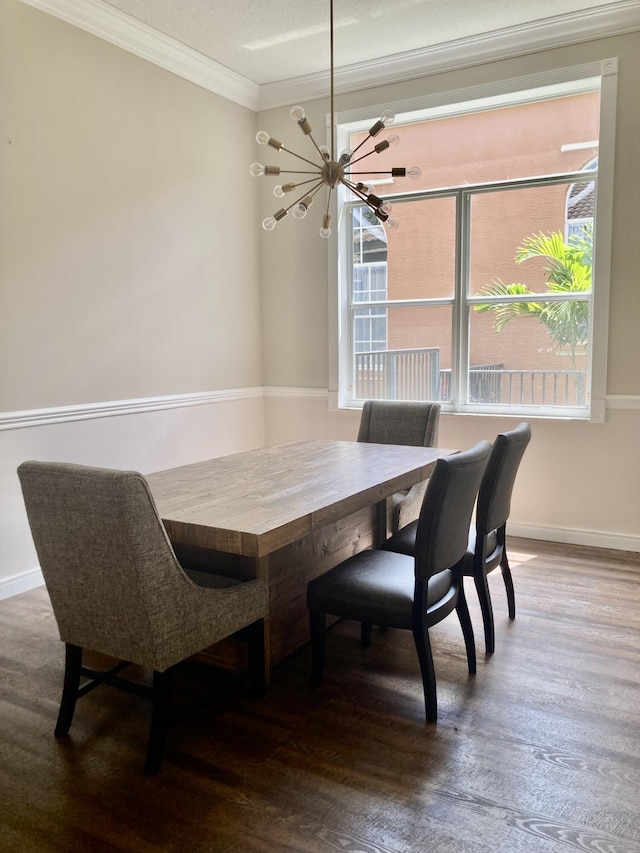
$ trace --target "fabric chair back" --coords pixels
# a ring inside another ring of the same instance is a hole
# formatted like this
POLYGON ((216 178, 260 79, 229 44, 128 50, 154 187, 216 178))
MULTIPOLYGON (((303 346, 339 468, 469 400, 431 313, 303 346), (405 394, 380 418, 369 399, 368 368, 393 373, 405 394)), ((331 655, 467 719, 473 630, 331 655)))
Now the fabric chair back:
POLYGON ((476 519, 476 530, 479 537, 505 525, 510 513, 512 493, 517 472, 524 453, 531 438, 531 429, 529 423, 523 422, 514 429, 498 435, 494 442, 493 449, 480 486, 478 497, 476 519))
POLYGON ((415 572, 417 580, 426 580, 437 573, 456 566, 462 559, 467 549, 469 528, 479 486, 491 452, 491 443, 482 440, 469 450, 439 459, 429 481, 417 525, 415 552, 415 572))
POLYGON ((418 446, 437 446, 440 409, 440 404, 433 402, 416 402, 369 400, 364 403, 357 441, 361 442, 418 446))
POLYGON ((134 471, 116 471, 71 464, 36 462, 24 462, 18 470, 33 538, 61 637, 65 642, 143 664, 148 660, 154 666, 159 649, 170 646, 184 629, 181 600, 196 587, 178 564, 144 477, 134 471))

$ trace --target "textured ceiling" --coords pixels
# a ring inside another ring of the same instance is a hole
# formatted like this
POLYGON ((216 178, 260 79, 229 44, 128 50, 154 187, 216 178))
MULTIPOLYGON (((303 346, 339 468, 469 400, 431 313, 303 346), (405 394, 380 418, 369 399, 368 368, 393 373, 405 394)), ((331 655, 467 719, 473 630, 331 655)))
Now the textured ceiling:
MULTIPOLYGON (((104 5, 110 6, 196 50, 257 84, 286 80, 327 70, 330 60, 329 37, 329 0, 169 0, 104 0, 104 5)), ((472 37, 479 37, 495 31, 522 27, 547 19, 619 5, 619 0, 383 0, 334 0, 334 59, 336 68, 472 37)))

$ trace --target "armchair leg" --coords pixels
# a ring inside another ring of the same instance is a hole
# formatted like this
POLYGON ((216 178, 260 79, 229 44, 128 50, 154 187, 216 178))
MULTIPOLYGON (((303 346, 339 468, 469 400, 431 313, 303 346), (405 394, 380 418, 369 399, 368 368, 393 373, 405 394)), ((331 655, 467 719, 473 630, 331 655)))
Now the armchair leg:
POLYGON ((506 590, 508 606, 508 615, 511 620, 515 619, 515 595, 512 577, 505 548, 503 551, 502 558, 500 566, 506 590))
POLYGON ((456 612, 458 616, 464 637, 467 657, 469 674, 472 675, 476 673, 476 660, 475 641, 472 624, 464 591, 464 587, 461 580, 456 608, 456 612))
POLYGON ((59 737, 66 735, 70 728, 74 713, 77 699, 80 680, 82 659, 82 647, 65 643, 65 669, 63 691, 54 736, 59 737))
POLYGON ((474 574, 474 580, 480 604, 483 619, 486 654, 492 654, 495 649, 495 638, 493 613, 488 584, 487 575, 482 569, 474 574))
POLYGON ((172 685, 172 669, 163 672, 153 671, 153 701, 150 731, 144 768, 145 774, 153 774, 159 769, 162 758, 166 734, 168 727, 172 685))
POLYGON ((312 687, 319 687, 322 682, 324 669, 326 648, 326 614, 319 611, 310 610, 310 629, 312 652, 312 663, 311 680, 310 682, 312 687))
POLYGON ((248 628, 248 652, 249 674, 249 693, 252 698, 260 698, 264 695, 266 690, 265 667, 265 627, 264 620, 262 619, 257 621, 248 628))
POLYGON ((435 673, 428 630, 427 626, 422 622, 413 625, 413 635, 420 665, 424 694, 426 722, 434 724, 437 720, 437 698, 435 673))

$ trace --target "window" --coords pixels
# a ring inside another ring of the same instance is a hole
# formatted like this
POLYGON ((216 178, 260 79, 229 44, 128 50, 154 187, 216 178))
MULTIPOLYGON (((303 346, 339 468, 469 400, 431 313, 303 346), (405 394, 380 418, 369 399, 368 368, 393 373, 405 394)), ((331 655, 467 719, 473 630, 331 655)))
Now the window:
MULTIPOLYGON (((367 207, 345 193, 340 199, 340 279, 337 394, 340 405, 356 405, 368 398, 441 400, 444 410, 600 418, 603 413, 608 287, 608 246, 610 223, 615 60, 557 73, 565 80, 547 82, 534 78, 501 84, 505 91, 450 93, 438 105, 409 105, 398 115, 392 132, 400 136, 400 147, 377 155, 374 170, 418 163, 423 175, 415 188, 400 180, 374 190, 391 202, 400 229, 387 231, 367 207)), ((355 147, 378 113, 373 109, 351 121, 339 116, 340 147, 355 147)))

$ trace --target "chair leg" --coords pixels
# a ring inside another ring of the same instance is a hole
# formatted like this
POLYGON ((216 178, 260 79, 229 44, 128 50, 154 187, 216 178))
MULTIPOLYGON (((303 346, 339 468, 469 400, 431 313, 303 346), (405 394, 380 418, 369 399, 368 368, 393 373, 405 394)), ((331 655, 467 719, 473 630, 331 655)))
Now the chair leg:
POLYGON ((312 652, 312 663, 311 680, 310 682, 312 687, 319 687, 322 682, 324 669, 326 646, 326 614, 319 611, 310 610, 310 629, 312 652))
POLYGON ((265 669, 265 629, 264 620, 260 619, 250 626, 249 625, 248 634, 249 689, 250 696, 253 698, 260 698, 264 695, 266 690, 265 669))
POLYGON ((495 649, 495 637, 493 613, 486 572, 481 569, 475 572, 474 579, 483 618, 486 654, 492 654, 495 649))
POLYGON ((372 636, 372 624, 368 622, 361 622, 361 646, 364 648, 371 646, 372 636))
POLYGON ((144 769, 145 774, 153 774, 159 769, 162 758, 166 734, 168 727, 172 685, 172 669, 163 672, 153 671, 153 699, 151 724, 144 769))
POLYGON ((434 724, 437 720, 437 702, 436 681, 428 628, 422 621, 421 621, 413 626, 413 636, 420 665, 424 694, 426 722, 434 724))
POLYGON ((65 648, 65 669, 63 691, 54 736, 59 737, 66 735, 70 728, 73 717, 78 696, 82 659, 82 647, 66 643, 65 648))
POLYGON ((464 587, 461 580, 456 608, 456 612, 458 616, 464 637, 467 657, 469 674, 476 674, 476 660, 475 641, 472 624, 464 591, 464 587))
POLYGON ((508 605, 508 615, 511 620, 515 619, 515 595, 512 577, 505 548, 502 555, 500 566, 505 586, 508 605))

